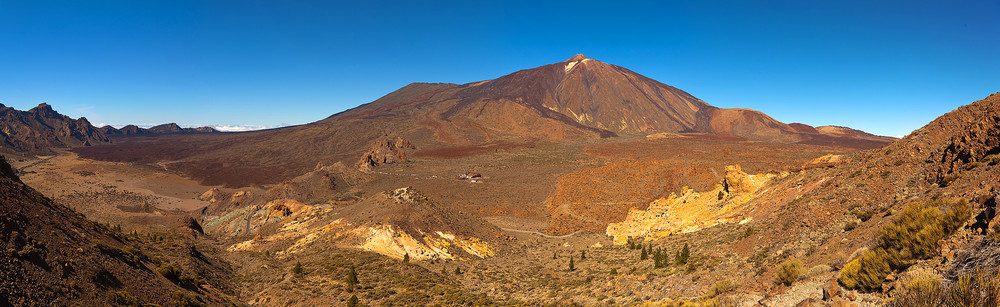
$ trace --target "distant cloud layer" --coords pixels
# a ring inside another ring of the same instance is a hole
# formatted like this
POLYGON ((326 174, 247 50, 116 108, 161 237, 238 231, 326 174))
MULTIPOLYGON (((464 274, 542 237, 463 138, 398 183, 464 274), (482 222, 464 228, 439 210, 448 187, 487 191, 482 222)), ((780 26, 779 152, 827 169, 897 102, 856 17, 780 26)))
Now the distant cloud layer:
POLYGON ((260 130, 274 128, 276 127, 261 125, 217 125, 212 127, 219 131, 228 132, 238 132, 260 130))
MULTIPOLYGON (((287 126, 289 125, 283 123, 275 126, 261 125, 207 125, 219 131, 226 132, 241 132, 277 128, 287 126)), ((120 129, 126 125, 120 124, 115 124, 99 123, 94 126, 99 127, 110 125, 118 129, 120 129)), ((185 128, 197 128, 207 126, 205 125, 183 124, 179 124, 180 127, 185 128)), ((135 125, 141 128, 149 128, 160 124, 147 124, 137 124, 135 125)))

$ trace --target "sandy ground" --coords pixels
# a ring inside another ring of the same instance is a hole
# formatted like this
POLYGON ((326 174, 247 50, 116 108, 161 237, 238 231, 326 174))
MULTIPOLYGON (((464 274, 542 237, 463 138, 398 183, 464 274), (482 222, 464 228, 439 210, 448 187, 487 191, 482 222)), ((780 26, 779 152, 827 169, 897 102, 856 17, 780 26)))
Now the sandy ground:
POLYGON ((156 222, 157 217, 176 216, 205 207, 208 203, 197 199, 198 196, 215 186, 204 186, 193 180, 168 172, 152 168, 122 163, 97 161, 80 158, 73 152, 60 152, 56 155, 12 160, 12 165, 17 168, 23 181, 45 195, 78 211, 99 222, 125 225, 123 218, 134 221, 142 220, 159 224, 172 219, 166 218, 156 222))

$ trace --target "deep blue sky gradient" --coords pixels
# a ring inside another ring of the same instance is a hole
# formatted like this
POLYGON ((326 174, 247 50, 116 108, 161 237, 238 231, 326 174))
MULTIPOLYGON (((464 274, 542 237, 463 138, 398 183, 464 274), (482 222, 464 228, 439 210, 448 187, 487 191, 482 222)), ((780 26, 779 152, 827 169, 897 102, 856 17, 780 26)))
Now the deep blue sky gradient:
POLYGON ((576 53, 624 67, 686 91, 717 107, 744 107, 760 110, 783 122, 801 122, 813 125, 845 125, 883 135, 902 136, 955 108, 1000 90, 1000 0, 913 1, 639 1, 635 2, 455 1, 30 1, 0 0, 0 103, 26 110, 44 101, 72 117, 85 116, 96 124, 153 124, 176 122, 186 125, 275 125, 308 123, 373 100, 411 82, 441 82, 464 83, 491 79, 522 69, 563 61, 576 53))

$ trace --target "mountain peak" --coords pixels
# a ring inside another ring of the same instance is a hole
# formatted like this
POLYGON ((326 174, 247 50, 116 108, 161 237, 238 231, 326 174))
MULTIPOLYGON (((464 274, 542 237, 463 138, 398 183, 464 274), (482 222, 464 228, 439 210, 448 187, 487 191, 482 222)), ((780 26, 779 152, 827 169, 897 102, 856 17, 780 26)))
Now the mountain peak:
POLYGON ((576 55, 567 60, 566 62, 570 62, 581 61, 589 58, 582 54, 576 54, 576 55))
POLYGON ((43 102, 44 103, 41 103, 33 109, 36 109, 42 111, 47 111, 51 112, 54 111, 51 105, 48 104, 43 102))

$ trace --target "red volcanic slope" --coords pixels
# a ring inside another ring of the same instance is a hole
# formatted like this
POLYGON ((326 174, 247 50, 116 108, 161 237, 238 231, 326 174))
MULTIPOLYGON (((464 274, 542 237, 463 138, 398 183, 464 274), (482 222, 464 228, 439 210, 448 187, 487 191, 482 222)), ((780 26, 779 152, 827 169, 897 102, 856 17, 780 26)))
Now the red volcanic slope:
POLYGON ((683 91, 620 67, 577 55, 566 61, 519 71, 495 79, 459 85, 419 83, 410 84, 377 100, 306 125, 249 133, 161 137, 157 142, 143 142, 140 146, 127 142, 109 147, 78 150, 86 157, 134 162, 177 161, 172 167, 214 184, 242 185, 263 182, 272 182, 294 177, 308 170, 318 162, 356 161, 374 139, 387 136, 404 138, 423 151, 449 147, 464 148, 486 144, 529 144, 536 141, 571 142, 624 135, 664 132, 709 134, 734 139, 791 143, 823 144, 864 148, 880 147, 889 139, 860 138, 840 130, 831 133, 803 125, 784 124, 754 110, 716 108, 683 91))

